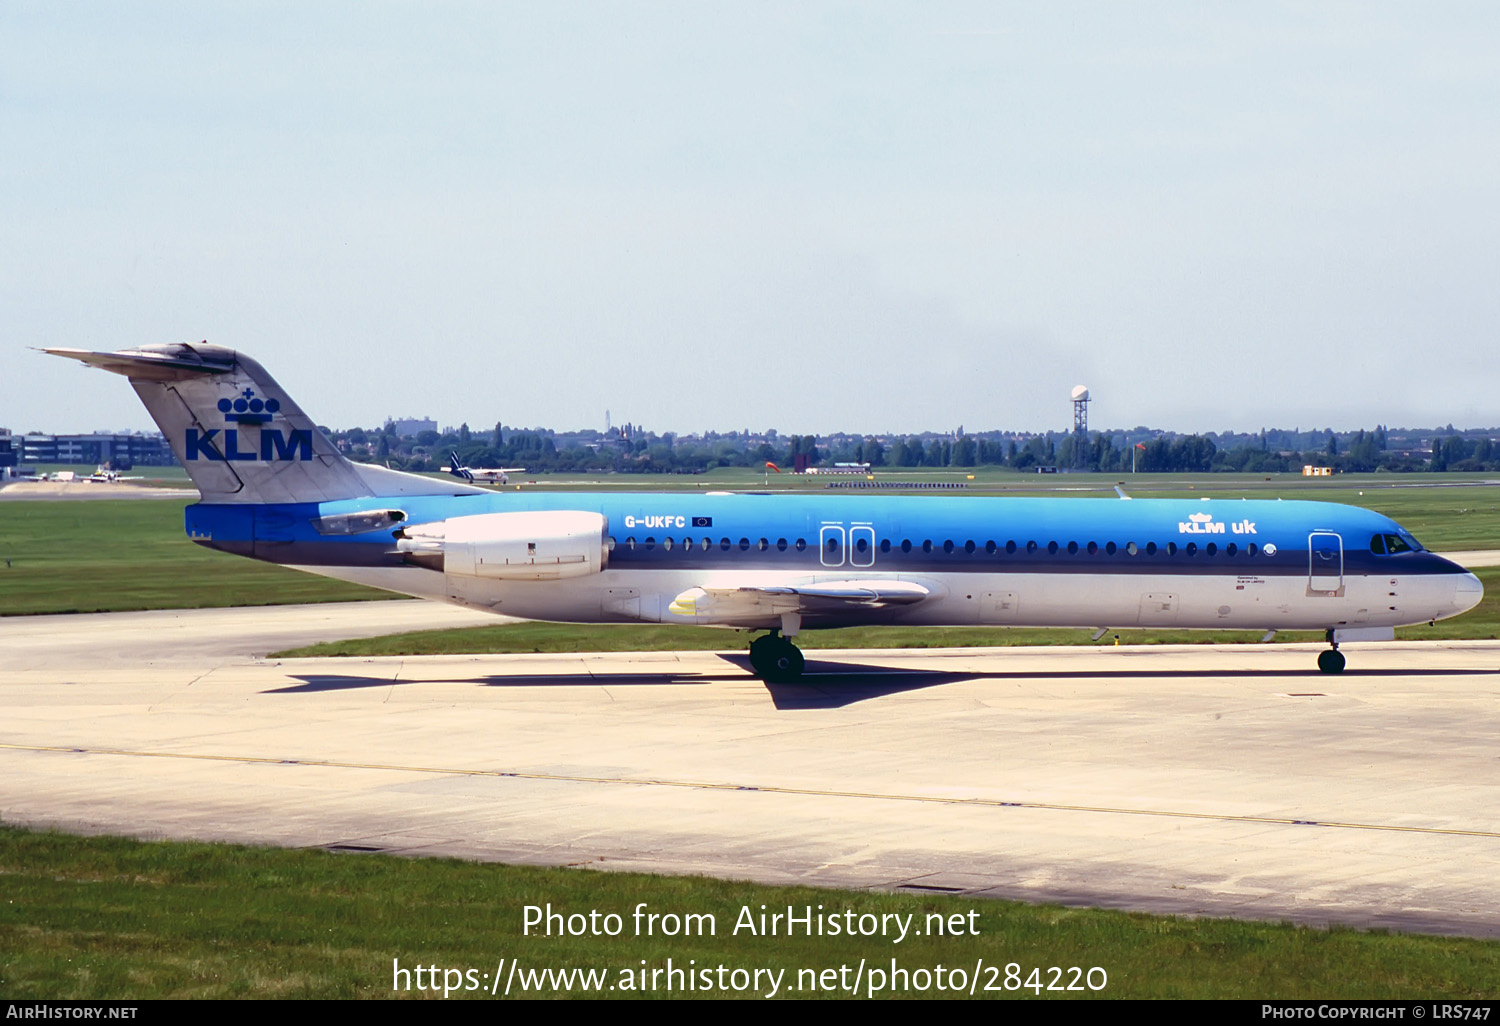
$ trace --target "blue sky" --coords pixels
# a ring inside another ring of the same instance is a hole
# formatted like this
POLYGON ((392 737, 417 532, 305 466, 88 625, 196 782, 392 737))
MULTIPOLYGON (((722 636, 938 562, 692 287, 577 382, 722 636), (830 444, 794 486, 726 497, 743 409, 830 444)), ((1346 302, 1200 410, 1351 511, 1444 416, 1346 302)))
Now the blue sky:
POLYGON ((62 431, 151 426, 124 381, 28 351, 27 346, 112 347, 205 339, 254 354, 319 421, 340 427, 417 414, 474 425, 602 426, 605 413, 659 430, 889 431, 1068 428, 1072 385, 1092 387, 1094 425, 1206 430, 1420 424, 1500 425, 1500 290, 1494 285, 1500 217, 1500 8, 1488 4, 276 3, 5 3, 0 15, 0 427, 62 431))

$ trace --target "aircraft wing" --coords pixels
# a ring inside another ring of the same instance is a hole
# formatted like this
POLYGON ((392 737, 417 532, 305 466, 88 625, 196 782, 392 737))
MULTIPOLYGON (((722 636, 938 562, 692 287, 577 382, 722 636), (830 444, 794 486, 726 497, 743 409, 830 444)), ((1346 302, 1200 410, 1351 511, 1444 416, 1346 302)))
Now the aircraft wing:
POLYGON ((873 611, 920 602, 929 595, 929 589, 917 583, 904 581, 854 579, 838 581, 824 581, 810 584, 693 588, 676 595, 668 610, 677 615, 700 617, 709 622, 742 620, 788 613, 837 613, 841 615, 854 615, 863 610, 873 611))

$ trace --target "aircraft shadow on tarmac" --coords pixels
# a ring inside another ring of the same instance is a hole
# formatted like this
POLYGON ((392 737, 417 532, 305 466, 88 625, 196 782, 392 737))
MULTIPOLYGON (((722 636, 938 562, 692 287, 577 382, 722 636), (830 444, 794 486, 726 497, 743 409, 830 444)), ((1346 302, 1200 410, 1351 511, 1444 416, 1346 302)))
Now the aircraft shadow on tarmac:
MULTIPOLYGON (((777 709, 838 708, 894 694, 974 680, 1019 681, 1127 681, 1147 679, 1289 679, 1328 684, 1345 679, 1400 677, 1488 676, 1500 671, 1484 669, 1428 669, 1352 668, 1337 677, 1323 675, 1314 668, 1169 670, 1144 668, 1091 670, 958 671, 885 668, 827 660, 808 659, 803 677, 795 683, 767 682, 763 684, 777 709)), ((419 684, 462 684, 491 687, 629 686, 698 685, 742 682, 737 673, 720 674, 656 669, 634 673, 589 674, 581 673, 503 675, 450 678, 424 677, 401 679, 332 674, 292 674, 304 683, 267 690, 267 694, 302 694, 419 684)), ((753 678, 746 654, 720 654, 719 658, 753 678)))
MULTIPOLYGON (((807 660, 804 677, 796 683, 762 682, 777 709, 836 708, 892 694, 982 678, 993 675, 969 672, 888 669, 823 660, 807 660)), ((307 694, 419 684, 462 684, 493 687, 630 686, 699 685, 741 682, 740 675, 732 671, 722 674, 655 670, 636 673, 589 674, 585 673, 529 674, 465 677, 420 677, 397 679, 339 674, 291 674, 303 683, 266 690, 265 694, 307 694)), ((753 680, 747 655, 720 655, 724 661, 741 670, 753 680)))

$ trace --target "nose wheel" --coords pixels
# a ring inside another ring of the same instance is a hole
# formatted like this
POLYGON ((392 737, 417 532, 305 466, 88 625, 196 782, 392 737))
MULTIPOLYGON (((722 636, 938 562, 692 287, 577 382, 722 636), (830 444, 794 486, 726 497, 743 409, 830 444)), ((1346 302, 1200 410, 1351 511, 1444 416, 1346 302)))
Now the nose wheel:
POLYGON ((1346 663, 1345 656, 1338 650, 1337 643, 1332 640, 1332 633, 1330 630, 1329 637, 1330 649, 1319 653, 1317 662, 1319 670, 1326 674, 1338 674, 1344 670, 1346 663))
POLYGON ((749 648, 749 654, 752 670, 761 679, 770 682, 786 682, 798 679, 802 674, 805 663, 803 654, 791 641, 783 637, 776 630, 752 641, 749 648))

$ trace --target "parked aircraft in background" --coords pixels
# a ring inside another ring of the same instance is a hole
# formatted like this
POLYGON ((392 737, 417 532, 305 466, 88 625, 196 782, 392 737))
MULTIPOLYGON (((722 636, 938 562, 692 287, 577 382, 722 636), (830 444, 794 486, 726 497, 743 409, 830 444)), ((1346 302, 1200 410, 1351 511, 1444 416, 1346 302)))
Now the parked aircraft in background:
POLYGON ((128 377, 202 494, 185 512, 188 535, 202 545, 390 590, 541 621, 703 624, 766 631, 749 645, 752 667, 766 680, 795 679, 804 659, 792 640, 801 630, 866 624, 1228 628, 1323 631, 1330 645, 1317 661, 1325 673, 1344 669, 1343 640, 1391 640, 1395 626, 1452 617, 1481 601, 1482 584, 1462 567, 1429 552, 1391 518, 1361 508, 1316 502, 762 494, 499 492, 347 461, 258 362, 232 350, 204 343, 151 346, 111 353, 47 350, 128 377))
POLYGON ((96 483, 115 483, 123 481, 143 480, 143 476, 124 476, 118 471, 100 465, 93 474, 84 480, 96 483))

